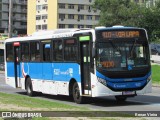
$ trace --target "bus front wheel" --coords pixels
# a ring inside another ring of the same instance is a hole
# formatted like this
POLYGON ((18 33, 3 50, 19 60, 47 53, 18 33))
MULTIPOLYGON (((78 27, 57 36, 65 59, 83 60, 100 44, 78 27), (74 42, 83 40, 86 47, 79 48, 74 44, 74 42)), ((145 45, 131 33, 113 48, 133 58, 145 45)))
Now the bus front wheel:
POLYGON ((80 94, 80 90, 78 85, 76 81, 73 85, 73 98, 76 103, 81 104, 83 102, 83 98, 80 94))
POLYGON ((32 96, 34 96, 34 92, 32 87, 32 83, 30 78, 27 78, 26 85, 26 87, 27 95, 32 96))

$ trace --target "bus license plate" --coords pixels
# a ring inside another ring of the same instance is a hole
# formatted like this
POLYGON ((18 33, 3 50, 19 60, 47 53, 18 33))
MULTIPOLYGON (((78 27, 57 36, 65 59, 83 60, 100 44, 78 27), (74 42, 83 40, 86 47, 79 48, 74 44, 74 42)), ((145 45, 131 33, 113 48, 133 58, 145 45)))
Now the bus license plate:
POLYGON ((121 95, 135 95, 135 91, 125 91, 121 93, 123 94, 121 95))

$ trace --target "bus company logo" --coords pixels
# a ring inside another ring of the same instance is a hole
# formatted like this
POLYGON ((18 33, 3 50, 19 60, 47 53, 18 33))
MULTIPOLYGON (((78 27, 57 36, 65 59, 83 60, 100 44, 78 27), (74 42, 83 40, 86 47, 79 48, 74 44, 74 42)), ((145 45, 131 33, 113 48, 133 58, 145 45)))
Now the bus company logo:
POLYGON ((54 75, 60 75, 60 69, 54 69, 54 75))

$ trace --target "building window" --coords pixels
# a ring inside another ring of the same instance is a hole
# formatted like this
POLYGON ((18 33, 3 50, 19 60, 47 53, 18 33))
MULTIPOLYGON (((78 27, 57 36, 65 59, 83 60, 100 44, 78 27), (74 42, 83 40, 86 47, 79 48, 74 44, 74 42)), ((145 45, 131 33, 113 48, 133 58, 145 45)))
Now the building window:
POLYGON ((59 28, 65 28, 65 24, 59 24, 59 28))
POLYGON ((88 25, 85 27, 89 28, 92 28, 92 25, 88 25))
POLYGON ((48 6, 49 5, 46 4, 42 5, 42 10, 48 10, 48 6))
POLYGON ((68 9, 74 9, 74 4, 69 4, 68 7, 68 9))
POLYGON ((59 3, 59 8, 61 9, 65 9, 65 4, 59 3))
POLYGON ((74 25, 73 24, 69 24, 68 27, 69 28, 74 28, 74 25))
POLYGON ((36 10, 39 11, 43 8, 42 7, 41 5, 36 5, 36 10))
POLYGON ((92 15, 87 15, 87 20, 92 20, 92 15))
POLYGON ((84 15, 78 15, 78 20, 84 20, 84 15))
POLYGON ((27 22, 21 22, 21 25, 27 25, 27 22))
POLYGON ((42 19, 47 19, 48 17, 47 13, 46 15, 45 13, 43 16, 42 14, 42 19))
POLYGON ((41 30, 41 25, 36 25, 36 30, 41 30))
POLYGON ((42 30, 47 30, 47 24, 43 24, 42 26, 42 30))
POLYGON ((84 10, 84 5, 78 5, 78 10, 84 10))
POLYGON ((65 19, 65 14, 59 14, 59 19, 65 19))
POLYGON ((40 15, 36 15, 36 20, 41 20, 41 16, 40 15))
POLYGON ((68 14, 68 19, 74 19, 74 14, 68 14))
POLYGON ((78 28, 84 28, 84 25, 78 25, 78 28))

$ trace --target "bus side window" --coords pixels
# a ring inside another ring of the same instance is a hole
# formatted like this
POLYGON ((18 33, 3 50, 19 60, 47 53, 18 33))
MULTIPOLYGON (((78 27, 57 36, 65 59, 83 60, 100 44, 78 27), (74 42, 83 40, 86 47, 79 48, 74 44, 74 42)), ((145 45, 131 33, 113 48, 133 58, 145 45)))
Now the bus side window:
POLYGON ((51 41, 48 42, 44 43, 43 44, 43 61, 51 61, 51 41))
POLYGON ((40 47, 39 49, 40 45, 39 42, 31 42, 30 45, 31 59, 31 61, 40 61, 40 47))
POLYGON ((13 45, 11 44, 7 44, 6 47, 6 61, 13 61, 13 57, 14 59, 13 54, 13 45))
POLYGON ((29 61, 30 56, 29 55, 29 43, 21 43, 21 60, 24 61, 29 61))
POLYGON ((53 60, 56 61, 63 61, 63 53, 62 40, 56 40, 54 41, 53 42, 53 60))
POLYGON ((76 61, 77 60, 78 48, 76 40, 73 38, 69 38, 71 39, 64 40, 64 45, 65 43, 64 48, 64 57, 65 61, 76 61))

